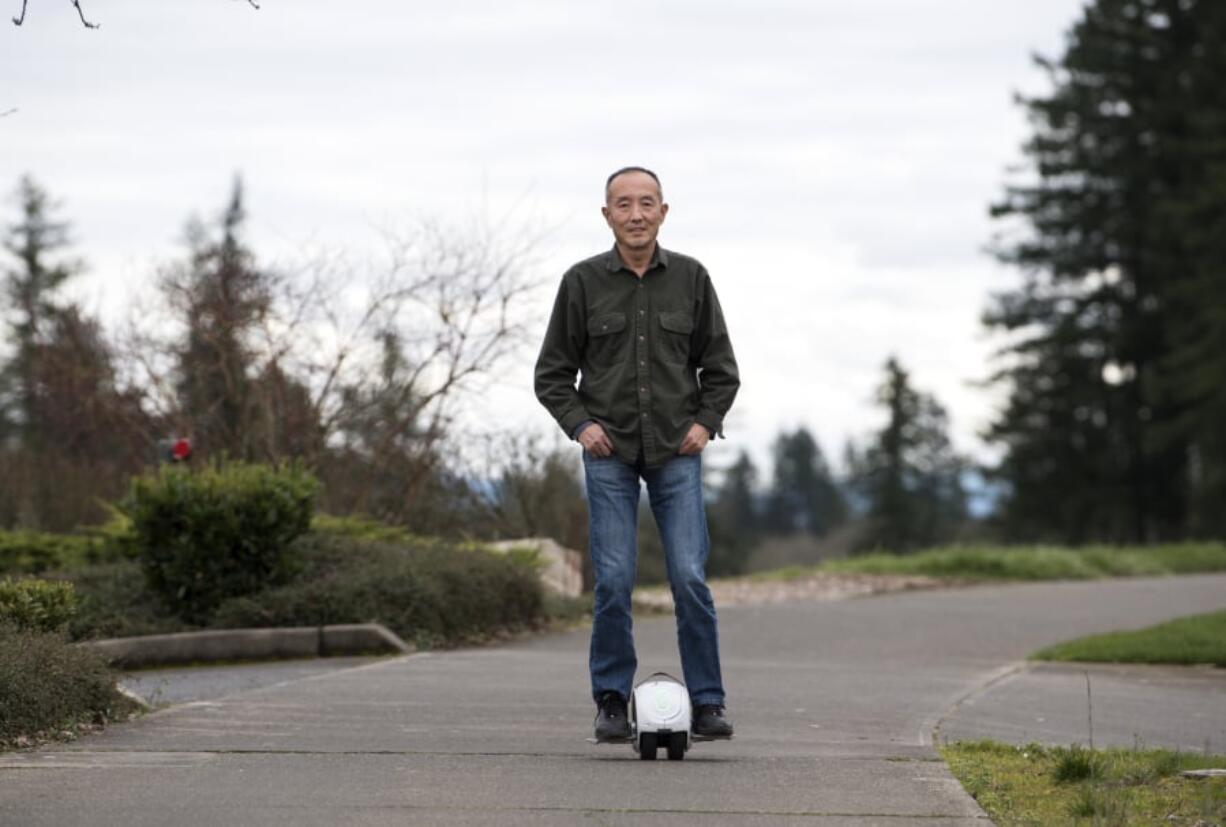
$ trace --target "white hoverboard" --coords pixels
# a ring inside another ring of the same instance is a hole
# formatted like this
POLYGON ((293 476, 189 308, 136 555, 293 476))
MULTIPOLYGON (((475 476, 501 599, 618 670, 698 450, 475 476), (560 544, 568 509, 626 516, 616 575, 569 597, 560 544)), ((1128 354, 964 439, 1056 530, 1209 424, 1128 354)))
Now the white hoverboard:
POLYGON ((691 727, 692 709, 687 690, 682 683, 666 673, 656 672, 637 685, 632 692, 629 715, 633 734, 633 748, 642 760, 655 760, 660 747, 666 748, 669 760, 682 760, 691 745, 691 727))
POLYGON ((691 734, 692 709, 688 691, 680 681, 664 672, 656 672, 635 686, 629 704, 629 719, 632 737, 623 740, 598 742, 594 739, 587 739, 592 743, 629 743, 642 760, 656 760, 658 749, 665 748, 670 760, 682 760, 694 741, 727 740, 695 736, 691 734))

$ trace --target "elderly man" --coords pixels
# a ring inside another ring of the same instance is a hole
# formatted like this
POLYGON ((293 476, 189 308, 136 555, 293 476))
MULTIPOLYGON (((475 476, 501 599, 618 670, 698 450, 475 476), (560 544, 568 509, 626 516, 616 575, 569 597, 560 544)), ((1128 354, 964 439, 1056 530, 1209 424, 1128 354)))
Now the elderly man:
POLYGON ((582 444, 589 513, 589 542, 594 575, 594 613, 589 662, 592 693, 598 708, 595 727, 598 742, 630 738, 627 704, 637 663, 632 632, 631 594, 635 580, 640 479, 646 482, 651 508, 660 531, 674 603, 682 668, 694 710, 692 732, 707 738, 731 738, 734 728, 724 715, 725 695, 721 677, 716 612, 704 575, 709 546, 701 479, 701 454, 710 439, 722 434, 722 422, 739 389, 738 371, 722 312, 708 273, 697 260, 659 247, 656 237, 668 211, 657 175, 642 167, 626 167, 608 177, 602 213, 616 240, 612 249, 572 266, 563 277, 535 370, 536 395, 568 435, 582 444))

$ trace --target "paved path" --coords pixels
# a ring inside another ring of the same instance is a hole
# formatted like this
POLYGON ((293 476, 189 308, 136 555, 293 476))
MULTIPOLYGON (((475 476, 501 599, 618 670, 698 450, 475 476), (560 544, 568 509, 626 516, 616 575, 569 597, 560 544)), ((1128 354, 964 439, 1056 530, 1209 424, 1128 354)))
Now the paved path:
POLYGON ((205 665, 174 667, 132 671, 124 674, 119 682, 122 687, 155 708, 192 701, 213 699, 248 690, 276 685, 376 661, 374 657, 333 657, 321 658, 280 660, 251 664, 205 665))
MULTIPOLYGON (((322 824, 617 825, 984 825, 987 819, 939 761, 928 742, 934 727, 956 706, 1032 649, 1064 638, 1219 608, 1226 604, 1226 575, 1197 577, 979 588, 850 600, 729 608, 721 612, 725 677, 738 736, 733 742, 697 745, 684 762, 639 762, 628 747, 595 747, 585 743, 593 711, 587 698, 586 631, 560 634, 503 647, 398 658, 169 709, 69 745, 0 757, 0 823, 20 825, 299 825, 322 824)), ((640 673, 677 668, 673 626, 667 617, 638 622, 640 673)))

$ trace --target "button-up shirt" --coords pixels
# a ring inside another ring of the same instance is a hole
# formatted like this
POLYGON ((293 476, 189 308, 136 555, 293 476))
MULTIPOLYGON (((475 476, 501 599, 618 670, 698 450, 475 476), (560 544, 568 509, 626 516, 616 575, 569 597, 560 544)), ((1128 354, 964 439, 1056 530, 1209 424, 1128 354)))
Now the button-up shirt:
POLYGON ((595 421, 605 429, 619 458, 632 464, 641 456, 646 466, 659 466, 675 455, 691 425, 697 423, 722 436, 722 424, 741 384, 731 343, 710 275, 697 260, 657 246, 645 275, 638 277, 613 249, 572 266, 562 279, 535 370, 535 394, 570 437, 584 421, 595 421))

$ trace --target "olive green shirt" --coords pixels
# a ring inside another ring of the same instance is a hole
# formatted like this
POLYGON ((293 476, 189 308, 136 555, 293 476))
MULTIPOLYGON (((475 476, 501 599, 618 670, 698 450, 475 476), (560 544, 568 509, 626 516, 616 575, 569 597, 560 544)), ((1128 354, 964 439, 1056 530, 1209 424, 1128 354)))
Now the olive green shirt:
POLYGON ((707 271, 697 260, 658 246, 642 279, 624 264, 616 248, 571 266, 562 279, 535 370, 535 394, 569 437, 581 423, 591 420, 603 425, 618 457, 632 464, 641 456, 646 466, 659 466, 677 454, 684 436, 695 421, 722 436, 722 424, 740 385, 734 354, 719 302, 707 271))

